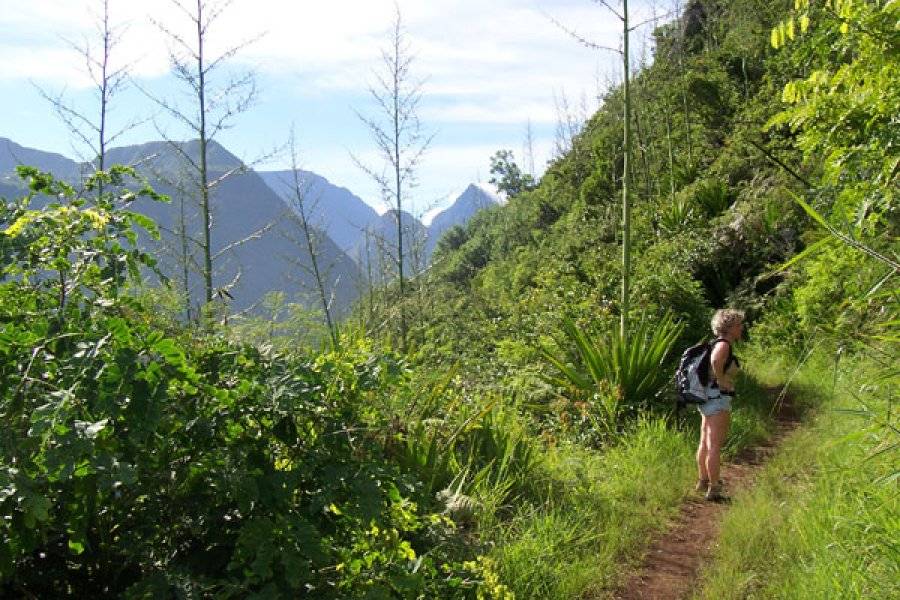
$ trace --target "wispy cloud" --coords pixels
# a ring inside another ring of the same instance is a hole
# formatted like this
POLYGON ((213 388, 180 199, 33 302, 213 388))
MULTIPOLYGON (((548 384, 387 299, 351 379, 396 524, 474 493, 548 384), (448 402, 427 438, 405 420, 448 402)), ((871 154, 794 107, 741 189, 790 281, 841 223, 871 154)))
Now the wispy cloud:
MULTIPOLYGON (((415 55, 414 72, 424 80, 423 121, 439 134, 420 171, 422 196, 437 198, 462 181, 488 177, 488 158, 497 148, 512 148, 520 158, 526 120, 535 125, 535 162, 540 172, 553 144, 553 124, 558 120, 555 98, 565 93, 574 104, 585 98, 592 111, 610 73, 620 68, 616 53, 591 51, 579 45, 551 19, 603 45, 619 47, 622 24, 598 3, 588 0, 398 0, 411 49, 415 55)), ((292 102, 303 106, 307 114, 335 114, 334 107, 342 103, 346 110, 323 130, 332 130, 329 136, 307 140, 316 153, 310 157, 310 167, 347 186, 364 185, 343 146, 351 135, 355 146, 364 147, 364 132, 347 104, 352 96, 353 107, 365 113, 369 108, 363 92, 380 60, 394 12, 394 0, 333 0, 326 2, 275 0, 235 0, 222 14, 210 34, 208 51, 213 55, 243 41, 264 34, 237 55, 238 65, 257 69, 266 79, 265 95, 282 95, 281 102, 267 105, 282 110, 292 102)), ((99 0, 43 0, 32 2, 0 1, 0 86, 14 86, 32 80, 53 89, 83 90, 91 86, 81 61, 63 38, 80 45, 95 40, 99 0)), ((130 65, 135 79, 153 83, 169 71, 167 42, 151 18, 180 34, 190 36, 188 22, 170 0, 110 1, 110 11, 122 37, 113 61, 130 65)), ((0 131, 14 136, 18 117, 0 114, 0 131)), ((636 20, 649 17, 651 0, 630 3, 636 20)), ((265 115, 270 121, 291 122, 295 113, 265 115)), ((372 198, 372 189, 359 192, 372 198)))
MULTIPOLYGON (((553 19, 609 46, 619 45, 620 23, 607 12, 589 0, 559 0, 551 3, 532 0, 431 0, 427 2, 406 0, 400 6, 419 72, 428 75, 436 89, 465 89, 476 75, 494 89, 505 84, 518 84, 520 94, 552 82, 555 87, 580 87, 598 62, 613 62, 615 58, 582 49, 549 19, 553 19)), ((316 85, 355 87, 377 61, 394 13, 391 0, 336 0, 312 3, 277 0, 236 1, 222 13, 209 37, 211 55, 261 34, 260 38, 237 57, 271 73, 306 75, 316 85)), ((0 12, 0 49, 5 57, 26 48, 36 53, 65 52, 63 37, 77 43, 94 37, 98 2, 91 0, 48 0, 12 5, 14 0, 0 0, 9 7, 0 12)), ((139 77, 164 73, 167 56, 165 39, 150 18, 187 37, 191 32, 184 16, 168 0, 148 0, 141 2, 111 2, 112 21, 123 30, 118 58, 133 65, 139 77)), ((87 85, 76 69, 60 69, 60 61, 30 61, 27 76, 72 86, 87 85)), ((5 59, 0 67, 0 77, 19 78, 26 71, 5 59)), ((647 13, 648 7, 638 4, 640 14, 647 13)))

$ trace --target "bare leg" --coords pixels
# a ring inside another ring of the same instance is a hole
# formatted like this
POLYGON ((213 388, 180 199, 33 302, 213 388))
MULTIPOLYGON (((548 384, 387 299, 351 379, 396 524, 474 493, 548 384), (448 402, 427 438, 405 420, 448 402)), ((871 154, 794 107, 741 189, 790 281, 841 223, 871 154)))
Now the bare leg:
POLYGON ((720 470, 720 453, 726 437, 730 421, 730 411, 723 411, 710 416, 706 419, 709 425, 709 430, 706 439, 707 444, 706 451, 706 471, 711 483, 718 482, 720 470))
POLYGON ((709 476, 707 470, 707 447, 708 429, 709 425, 706 417, 701 414, 701 426, 700 439, 696 456, 698 468, 698 479, 701 481, 709 481, 709 476))

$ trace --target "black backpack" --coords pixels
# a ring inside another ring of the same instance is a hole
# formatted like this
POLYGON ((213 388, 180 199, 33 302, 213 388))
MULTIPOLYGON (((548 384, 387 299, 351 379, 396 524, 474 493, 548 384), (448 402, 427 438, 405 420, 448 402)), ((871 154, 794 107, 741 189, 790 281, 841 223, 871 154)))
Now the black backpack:
POLYGON ((702 404, 707 401, 709 392, 712 346, 719 341, 728 341, 721 338, 711 341, 704 341, 686 349, 682 355, 674 377, 679 409, 689 404, 702 404))

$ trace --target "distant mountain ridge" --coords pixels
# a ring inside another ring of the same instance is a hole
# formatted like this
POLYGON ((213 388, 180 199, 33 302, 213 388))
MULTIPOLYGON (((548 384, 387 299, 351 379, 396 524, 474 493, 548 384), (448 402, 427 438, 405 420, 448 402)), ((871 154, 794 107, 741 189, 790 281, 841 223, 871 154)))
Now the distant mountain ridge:
MULTIPOLYGON (((232 291, 234 311, 252 308, 270 291, 284 291, 291 299, 309 296, 313 289, 305 241, 297 221, 293 174, 290 170, 256 172, 242 164, 241 160, 218 143, 210 143, 207 152, 211 180, 233 171, 214 191, 212 206, 213 223, 213 254, 245 238, 253 238, 226 251, 214 267, 214 287, 225 287, 238 276, 238 283, 232 291), (253 235, 268 226, 269 230, 262 236, 253 235)), ((372 272, 378 282, 386 274, 396 273, 397 221, 395 209, 380 215, 358 196, 311 171, 299 171, 303 196, 313 228, 323 234, 316 236, 322 265, 329 267, 336 309, 347 310, 357 296, 365 273, 372 272)), ((159 244, 142 237, 140 243, 158 255, 163 272, 173 276, 182 269, 174 233, 179 227, 181 203, 185 201, 186 225, 197 239, 202 231, 198 204, 177 185, 195 175, 187 167, 184 155, 196 160, 200 147, 197 141, 180 142, 176 150, 169 142, 155 141, 108 150, 107 163, 133 165, 160 192, 173 200, 169 204, 138 200, 132 207, 158 222, 164 238, 159 244)), ((439 238, 454 225, 464 225, 478 210, 499 204, 498 196, 478 184, 471 184, 426 226, 410 213, 402 211, 405 271, 408 275, 426 268, 439 238)), ((0 197, 13 198, 23 195, 25 186, 15 173, 16 164, 31 165, 75 184, 86 170, 83 165, 62 155, 25 147, 0 137, 0 197)), ((189 285, 193 304, 199 304, 204 292, 199 274, 194 274, 189 285)), ((188 259, 198 265, 200 258, 195 247, 188 259)))
MULTIPOLYGON (((360 238, 363 231, 379 219, 378 213, 360 198, 347 189, 333 184, 324 177, 310 171, 299 170, 300 192, 311 223, 325 231, 344 252, 352 252, 360 238)), ((257 172, 266 184, 282 198, 286 204, 296 211, 298 199, 296 194, 294 176, 291 170, 261 171, 257 172)))
MULTIPOLYGON (((237 311, 253 309, 269 291, 283 291, 291 300, 298 301, 311 297, 314 289, 303 235, 287 206, 251 169, 243 170, 241 161, 218 143, 208 145, 211 181, 234 169, 240 169, 216 186, 212 196, 212 253, 223 253, 214 264, 213 286, 222 289, 237 278, 237 284, 229 292, 233 298, 231 309, 237 311)), ((136 165, 139 172, 148 178, 155 189, 171 198, 171 203, 159 203, 144 199, 136 201, 131 208, 154 219, 163 233, 163 241, 156 243, 142 237, 140 243, 158 256, 161 270, 169 276, 177 275, 183 261, 179 255, 175 232, 179 229, 180 211, 183 201, 186 212, 186 226, 192 238, 199 239, 202 228, 198 205, 176 185, 186 173, 181 152, 196 160, 198 144, 194 141, 183 143, 176 149, 166 142, 153 142, 109 150, 108 162, 136 165)), ((10 197, 21 195, 22 187, 15 177, 9 177, 17 164, 26 162, 70 181, 80 176, 81 164, 59 155, 26 148, 0 138, 0 180, 5 184, 0 193, 10 197)), ((327 235, 317 236, 322 264, 329 266, 328 293, 333 294, 335 307, 339 312, 348 309, 355 298, 359 275, 358 267, 327 235)), ((189 282, 192 305, 200 304, 203 297, 202 279, 195 268, 189 282)), ((199 250, 192 242, 188 261, 200 263, 199 250)))
POLYGON ((0 137, 0 197, 12 198, 21 195, 27 187, 15 172, 18 165, 34 166, 53 173, 60 179, 72 183, 80 177, 81 167, 78 163, 60 154, 43 151, 22 146, 7 138, 0 137))
MULTIPOLYGON (((395 211, 391 210, 380 216, 371 206, 349 190, 329 182, 326 178, 309 171, 300 170, 301 190, 312 223, 325 230, 332 239, 362 267, 366 265, 366 238, 368 234, 371 258, 376 247, 390 248, 396 257, 397 234, 395 211)), ((427 264, 441 235, 455 225, 463 225, 481 209, 499 204, 499 197, 492 191, 478 184, 470 184, 448 207, 437 214, 427 227, 411 214, 403 211, 405 255, 408 260, 427 264)), ((292 170, 258 172, 264 181, 290 206, 296 207, 296 195, 292 170)))

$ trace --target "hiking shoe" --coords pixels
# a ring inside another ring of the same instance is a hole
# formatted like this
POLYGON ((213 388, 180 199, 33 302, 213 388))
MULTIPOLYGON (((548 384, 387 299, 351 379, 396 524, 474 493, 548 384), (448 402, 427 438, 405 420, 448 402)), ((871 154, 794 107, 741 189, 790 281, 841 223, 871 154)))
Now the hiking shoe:
MULTIPOLYGON (((708 479, 698 479, 694 489, 698 492, 705 493, 708 491, 710 483, 708 479)), ((722 479, 718 479, 718 484, 719 488, 724 488, 724 483, 722 479)))
POLYGON ((706 493, 705 498, 707 501, 723 503, 729 502, 730 498, 724 494, 723 487, 720 481, 718 484, 710 485, 706 493))

